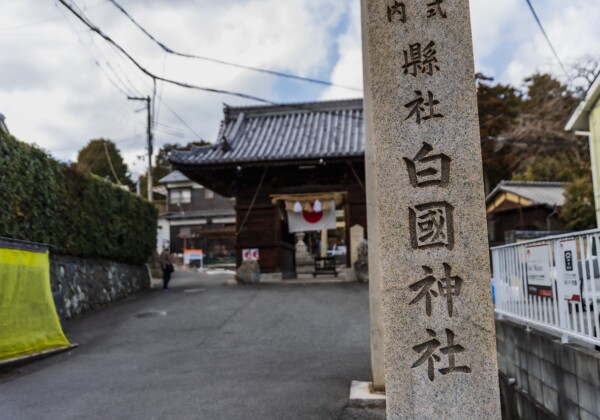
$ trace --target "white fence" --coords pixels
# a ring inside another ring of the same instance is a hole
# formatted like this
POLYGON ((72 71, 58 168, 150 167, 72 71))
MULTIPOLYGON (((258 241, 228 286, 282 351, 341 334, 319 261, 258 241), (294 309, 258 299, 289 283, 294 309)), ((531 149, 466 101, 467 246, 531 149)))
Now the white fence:
POLYGON ((600 272, 598 258, 600 251, 600 229, 547 237, 520 243, 491 248, 492 258, 495 311, 499 317, 505 317, 524 323, 533 328, 540 329, 560 336, 563 342, 568 342, 569 338, 575 338, 594 345, 600 345, 599 311, 594 310, 600 303, 600 272))

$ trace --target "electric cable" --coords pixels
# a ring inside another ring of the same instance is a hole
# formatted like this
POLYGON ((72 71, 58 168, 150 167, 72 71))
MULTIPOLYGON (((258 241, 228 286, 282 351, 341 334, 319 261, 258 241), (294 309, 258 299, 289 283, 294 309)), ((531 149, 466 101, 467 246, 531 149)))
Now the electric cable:
POLYGON ((337 84, 331 82, 318 79, 304 77, 292 74, 266 69, 234 63, 218 59, 186 53, 178 52, 167 46, 156 38, 140 24, 118 3, 114 0, 107 0, 110 2, 122 13, 141 31, 156 44, 166 53, 186 58, 202 60, 252 71, 268 74, 275 76, 303 81, 318 84, 341 88, 355 91, 362 92, 362 89, 350 86, 337 84))
POLYGON ((143 73, 155 80, 160 80, 167 83, 186 88, 221 94, 253 100, 259 102, 270 104, 275 104, 275 102, 258 97, 253 95, 219 89, 200 86, 165 78, 154 74, 140 64, 122 47, 100 29, 88 20, 83 14, 76 11, 73 6, 67 3, 66 0, 57 0, 62 4, 83 23, 91 30, 97 34, 109 43, 113 45, 139 69, 143 73))
MULTIPOLYGON (((199 86, 183 82, 176 81, 155 75, 140 64, 121 46, 87 18, 83 12, 75 10, 77 6, 66 2, 66 0, 57 0, 66 8, 79 20, 92 31, 98 35, 124 56, 139 70, 144 74, 152 79, 154 85, 157 80, 185 88, 238 97, 272 105, 282 105, 273 101, 258 97, 253 95, 213 88, 199 86)), ((189 125, 161 100, 161 103, 167 107, 176 117, 179 120, 187 127, 191 129, 189 125)), ((290 108, 295 108, 301 110, 315 111, 308 106, 296 105, 289 105, 290 108)), ((363 120, 363 118, 345 114, 344 118, 363 120)), ((197 136, 199 140, 201 137, 192 130, 197 136)))
MULTIPOLYGON (((572 79, 558 55, 543 26, 530 0, 525 0, 527 3, 541 31, 547 42, 555 57, 570 82, 572 79)), ((108 0, 111 1, 113 0, 108 0)))

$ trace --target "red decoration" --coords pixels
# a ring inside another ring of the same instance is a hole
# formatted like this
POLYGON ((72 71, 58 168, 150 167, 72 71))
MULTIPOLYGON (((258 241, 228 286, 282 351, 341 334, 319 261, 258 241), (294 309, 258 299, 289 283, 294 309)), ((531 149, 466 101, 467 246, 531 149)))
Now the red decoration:
POLYGON ((311 223, 313 224, 318 222, 322 219, 323 215, 323 212, 315 212, 317 211, 309 212, 303 211, 302 214, 307 223, 311 223))

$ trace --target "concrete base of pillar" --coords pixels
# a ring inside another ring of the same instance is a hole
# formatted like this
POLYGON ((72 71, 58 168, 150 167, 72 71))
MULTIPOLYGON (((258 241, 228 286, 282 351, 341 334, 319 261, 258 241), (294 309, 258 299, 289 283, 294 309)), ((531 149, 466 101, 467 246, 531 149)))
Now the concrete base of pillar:
POLYGON ((386 398, 385 394, 373 393, 371 390, 371 382, 352 381, 351 386, 350 393, 349 406, 353 408, 386 409, 386 398))

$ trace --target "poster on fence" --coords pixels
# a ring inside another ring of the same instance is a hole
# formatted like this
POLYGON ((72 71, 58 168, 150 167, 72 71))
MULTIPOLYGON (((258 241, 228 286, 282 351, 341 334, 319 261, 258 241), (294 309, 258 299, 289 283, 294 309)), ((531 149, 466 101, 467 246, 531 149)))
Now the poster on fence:
POLYGON ((550 258, 550 245, 546 243, 530 245, 526 247, 526 266, 528 290, 529 293, 543 297, 552 297, 552 286, 550 258))
POLYGON ((560 298, 575 301, 580 301, 580 295, 579 270, 577 256, 577 245, 575 239, 568 239, 559 241, 556 255, 557 261, 557 293, 560 298))

